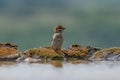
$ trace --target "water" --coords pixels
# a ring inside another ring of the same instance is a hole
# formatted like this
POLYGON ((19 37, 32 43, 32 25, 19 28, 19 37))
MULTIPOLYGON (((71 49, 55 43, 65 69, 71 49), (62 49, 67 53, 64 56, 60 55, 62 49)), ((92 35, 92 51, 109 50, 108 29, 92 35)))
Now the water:
POLYGON ((83 64, 78 64, 64 63, 62 68, 58 67, 60 68, 56 67, 52 66, 54 65, 48 64, 26 64, 28 63, 24 64, 22 63, 14 65, 6 65, 0 66, 0 80, 120 80, 120 74, 119 76, 120 70, 120 63, 118 62, 103 62, 99 63, 95 63, 83 64))

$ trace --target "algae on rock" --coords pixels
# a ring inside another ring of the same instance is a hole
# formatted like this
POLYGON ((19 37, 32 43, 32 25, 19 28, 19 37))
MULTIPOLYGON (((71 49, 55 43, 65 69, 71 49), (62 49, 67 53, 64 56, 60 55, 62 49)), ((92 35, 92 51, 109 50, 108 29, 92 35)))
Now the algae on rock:
POLYGON ((116 60, 116 61, 120 60, 120 47, 115 47, 111 48, 108 48, 102 49, 96 52, 91 56, 90 60, 108 60, 112 61, 116 60))
POLYGON ((18 50, 17 49, 18 46, 17 45, 12 43, 4 42, 5 43, 0 43, 0 61, 9 61, 17 59, 20 55, 19 56, 20 51, 18 50))

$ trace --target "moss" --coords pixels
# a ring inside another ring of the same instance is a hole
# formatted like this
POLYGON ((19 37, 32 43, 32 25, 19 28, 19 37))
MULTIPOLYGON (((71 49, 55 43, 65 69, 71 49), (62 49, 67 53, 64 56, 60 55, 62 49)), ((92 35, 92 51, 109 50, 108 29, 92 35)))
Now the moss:
POLYGON ((61 60, 66 57, 67 58, 75 58, 84 59, 82 58, 87 57, 87 51, 89 51, 85 48, 78 48, 64 49, 60 50, 62 51, 56 52, 52 49, 50 48, 52 47, 46 46, 48 47, 37 48, 33 48, 25 51, 25 53, 28 57, 37 58, 43 58, 57 60, 61 60), (63 56, 64 54, 64 58, 63 56))
POLYGON ((19 51, 13 48, 0 47, 0 57, 5 57, 6 56, 15 54, 19 52, 19 51))
POLYGON ((53 58, 62 57, 54 51, 55 50, 44 48, 34 48, 30 49, 24 52, 27 52, 25 53, 28 57, 39 58, 53 58))
POLYGON ((62 51, 65 55, 65 57, 70 58, 82 58, 87 57, 87 51, 88 50, 84 49, 79 50, 81 49, 77 50, 68 50, 70 49, 66 50, 68 49, 63 49, 62 51))
POLYGON ((86 46, 78 44, 71 44, 67 53, 69 54, 67 55, 73 56, 86 58, 90 57, 94 52, 101 50, 100 48, 95 48, 90 46, 86 46))
POLYGON ((98 51, 93 54, 92 58, 103 58, 106 53, 106 55, 115 54, 120 54, 120 47, 115 47, 111 48, 108 48, 102 49, 98 51))
POLYGON ((0 42, 0 47, 12 48, 17 49, 18 46, 16 44, 7 42, 0 42))
POLYGON ((88 56, 87 52, 88 54, 88 48, 82 46, 78 44, 73 44, 71 45, 70 45, 69 49, 62 49, 62 51, 65 55, 65 57, 70 58, 74 58, 83 59, 88 56))

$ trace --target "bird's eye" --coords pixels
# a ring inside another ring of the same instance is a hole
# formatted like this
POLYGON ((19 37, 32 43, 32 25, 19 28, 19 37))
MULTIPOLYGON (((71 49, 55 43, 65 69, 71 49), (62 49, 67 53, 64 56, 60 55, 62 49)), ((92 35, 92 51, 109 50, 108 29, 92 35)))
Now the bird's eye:
POLYGON ((58 32, 62 32, 61 28, 60 30, 59 28, 58 32))

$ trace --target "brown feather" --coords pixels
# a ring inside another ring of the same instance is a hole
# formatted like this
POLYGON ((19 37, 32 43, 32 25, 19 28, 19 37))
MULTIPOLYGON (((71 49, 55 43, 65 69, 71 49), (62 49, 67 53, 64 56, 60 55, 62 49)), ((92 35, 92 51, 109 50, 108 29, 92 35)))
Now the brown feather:
POLYGON ((66 28, 62 27, 64 26, 59 25, 55 26, 54 31, 55 32, 59 29, 65 30, 64 29, 66 28))

